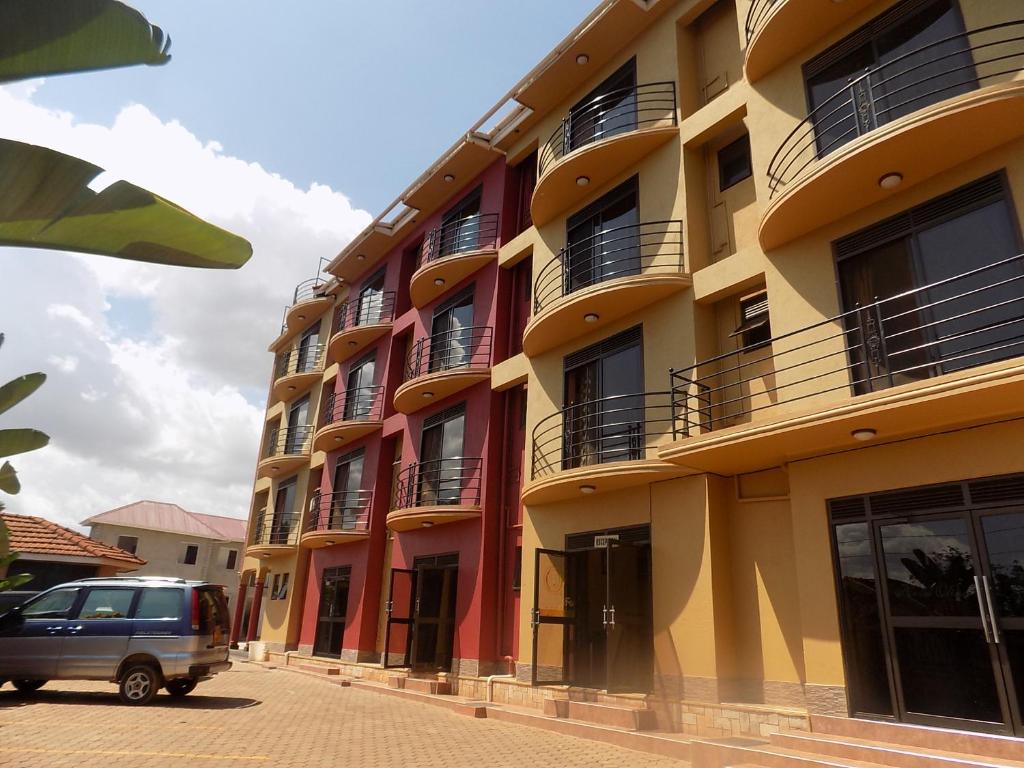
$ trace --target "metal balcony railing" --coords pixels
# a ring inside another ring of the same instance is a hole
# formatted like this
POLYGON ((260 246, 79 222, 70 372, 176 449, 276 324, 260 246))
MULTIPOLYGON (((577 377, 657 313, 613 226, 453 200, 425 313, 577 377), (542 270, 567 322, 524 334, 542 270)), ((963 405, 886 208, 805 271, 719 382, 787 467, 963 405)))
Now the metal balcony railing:
POLYGON ((607 229, 581 241, 572 243, 560 251, 556 259, 540 270, 534 284, 534 314, 539 313, 557 299, 596 284, 627 276, 652 273, 663 274, 677 274, 684 270, 682 221, 668 220, 634 224, 607 229))
POLYGON ((745 38, 748 45, 760 28, 764 25, 774 12, 775 8, 787 0, 752 0, 748 10, 744 25, 745 38))
POLYGON ((293 305, 301 302, 326 297, 324 290, 328 282, 322 277, 318 276, 301 282, 296 286, 293 296, 293 305))
POLYGON ((345 421, 379 421, 382 417, 382 409, 384 385, 353 388, 337 392, 330 393, 325 400, 322 422, 324 426, 345 421))
POLYGON ((310 512, 306 526, 306 533, 335 531, 352 533, 368 531, 373 497, 373 490, 359 490, 325 493, 315 492, 310 502, 310 512))
POLYGON ((337 332, 356 327, 393 322, 397 294, 393 291, 374 294, 359 296, 340 305, 335 313, 335 327, 337 332))
POLYGON ((476 506, 480 505, 482 458, 457 457, 414 463, 403 469, 399 474, 393 501, 393 509, 408 509, 420 507, 442 505, 476 506))
POLYGON ((301 455, 309 452, 311 440, 314 429, 313 425, 301 425, 291 427, 275 428, 270 431, 264 452, 264 459, 279 456, 301 455))
POLYGON ((550 165, 573 151, 603 139, 645 128, 677 125, 675 82, 652 83, 612 90, 598 96, 585 105, 573 110, 564 118, 540 151, 538 161, 539 175, 543 175, 550 165))
POLYGON ((304 346, 297 346, 285 353, 278 354, 275 363, 275 379, 288 375, 319 372, 323 361, 324 345, 320 344, 313 344, 304 346))
POLYGON ((658 444, 667 442, 672 434, 673 420, 671 392, 642 392, 603 397, 570 405, 538 422, 533 431, 531 459, 532 478, 536 479, 569 469, 612 462, 635 461, 654 457, 658 444))
POLYGON ((418 256, 417 268, 433 261, 479 251, 496 249, 498 233, 498 213, 470 215, 429 231, 425 237, 418 256))
POLYGON ((487 326, 472 326, 437 333, 416 340, 409 352, 405 370, 405 380, 408 381, 428 374, 442 372, 461 368, 476 369, 488 369, 491 364, 493 329, 487 326))
POLYGON ((258 514, 254 522, 252 538, 250 544, 254 546, 278 545, 283 546, 297 544, 300 516, 292 512, 270 513, 264 508, 258 514))
POLYGON ((1024 256, 1016 256, 865 305, 807 327, 775 337, 761 345, 723 354, 682 370, 671 370, 672 416, 676 439, 771 417, 794 407, 827 408, 842 400, 1018 356, 1024 353, 1024 256))
POLYGON ((1024 66, 1024 21, 1019 20, 980 28, 944 38, 904 54, 880 66, 868 69, 814 109, 785 139, 768 164, 769 191, 771 197, 799 177, 817 161, 849 142, 883 125, 949 98, 967 93, 995 80, 1015 76, 1024 66))

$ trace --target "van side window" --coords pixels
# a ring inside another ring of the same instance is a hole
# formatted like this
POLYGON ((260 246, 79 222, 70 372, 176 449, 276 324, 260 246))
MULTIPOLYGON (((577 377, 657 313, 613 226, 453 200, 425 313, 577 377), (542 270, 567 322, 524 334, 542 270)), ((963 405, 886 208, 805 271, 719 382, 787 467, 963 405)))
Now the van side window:
POLYGON ((42 596, 27 606, 22 612, 22 616, 26 618, 64 618, 73 606, 79 590, 75 589, 59 589, 42 596))
POLYGON ((128 617, 135 593, 133 589, 101 588, 90 590, 78 614, 78 619, 119 619, 128 617))
POLYGON ((144 588, 135 615, 135 619, 180 619, 182 611, 182 600, 183 590, 171 588, 144 588))

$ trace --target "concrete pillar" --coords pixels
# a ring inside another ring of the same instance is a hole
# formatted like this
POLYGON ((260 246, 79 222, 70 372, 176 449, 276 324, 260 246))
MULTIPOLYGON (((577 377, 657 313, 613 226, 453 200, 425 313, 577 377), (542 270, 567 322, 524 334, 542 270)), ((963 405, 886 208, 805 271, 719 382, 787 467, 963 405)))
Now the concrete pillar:
POLYGON ((253 601, 246 639, 248 643, 255 640, 259 622, 265 580, 265 576, 261 573, 256 577, 253 601))
POLYGON ((239 580, 239 584, 237 592, 235 609, 229 639, 229 646, 232 648, 237 648, 244 611, 245 601, 247 589, 247 575, 243 575, 239 580))

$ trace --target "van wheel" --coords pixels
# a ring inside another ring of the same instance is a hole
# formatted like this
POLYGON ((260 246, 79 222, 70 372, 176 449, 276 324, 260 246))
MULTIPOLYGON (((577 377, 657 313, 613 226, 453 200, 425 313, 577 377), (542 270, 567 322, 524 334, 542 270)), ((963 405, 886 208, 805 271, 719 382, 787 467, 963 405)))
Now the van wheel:
POLYGON ((152 666, 144 664, 130 666, 123 672, 119 685, 119 695, 122 702, 129 705, 141 706, 149 703, 155 697, 160 686, 159 676, 152 666))
POLYGON ((167 691, 171 696, 180 697, 184 696, 192 692, 198 684, 198 680, 194 678, 180 678, 168 682, 165 687, 167 691))
POLYGON ((35 691, 42 687, 47 682, 44 680, 23 679, 19 680, 13 680, 11 681, 14 687, 21 693, 30 693, 35 691))

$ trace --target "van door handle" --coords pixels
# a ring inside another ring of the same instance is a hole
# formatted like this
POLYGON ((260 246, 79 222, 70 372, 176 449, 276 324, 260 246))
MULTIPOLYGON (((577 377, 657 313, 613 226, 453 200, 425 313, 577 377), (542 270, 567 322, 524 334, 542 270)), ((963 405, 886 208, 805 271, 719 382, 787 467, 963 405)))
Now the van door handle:
POLYGON ((48 633, 52 635, 61 631, 65 628, 61 626, 51 626, 45 628, 48 633))
POLYGON ((70 626, 66 628, 67 634, 76 634, 83 629, 83 625, 77 625, 75 626, 70 626))

